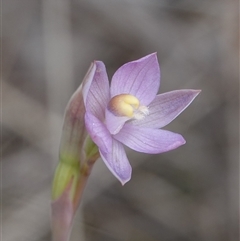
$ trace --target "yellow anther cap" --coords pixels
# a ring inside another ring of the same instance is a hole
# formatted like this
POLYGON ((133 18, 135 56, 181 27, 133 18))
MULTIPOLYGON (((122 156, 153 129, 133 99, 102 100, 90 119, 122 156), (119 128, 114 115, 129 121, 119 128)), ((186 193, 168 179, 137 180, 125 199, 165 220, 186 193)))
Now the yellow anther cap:
POLYGON ((115 96, 109 101, 108 108, 111 112, 117 116, 122 116, 133 117, 134 115, 134 110, 138 109, 140 104, 139 100, 134 96, 129 94, 123 94, 115 96))

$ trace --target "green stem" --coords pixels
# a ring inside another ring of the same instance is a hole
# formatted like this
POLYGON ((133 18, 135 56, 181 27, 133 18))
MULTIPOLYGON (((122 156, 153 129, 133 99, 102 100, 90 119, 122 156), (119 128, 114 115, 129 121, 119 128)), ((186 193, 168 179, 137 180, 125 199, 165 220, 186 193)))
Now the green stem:
POLYGON ((69 152, 61 152, 63 153, 60 157, 60 161, 55 172, 53 183, 52 194, 52 241, 68 241, 70 237, 72 224, 74 216, 79 205, 82 197, 83 193, 85 187, 93 166, 96 161, 99 157, 98 147, 92 142, 91 138, 87 137, 85 141, 84 150, 86 155, 86 159, 84 162, 80 162, 76 155, 69 155, 69 152))
POLYGON ((88 159, 88 160, 84 166, 80 169, 80 176, 77 187, 77 195, 75 195, 74 202, 74 209, 76 210, 80 202, 85 186, 92 170, 93 166, 98 158, 99 158, 99 154, 98 154, 93 157, 94 158, 88 159))

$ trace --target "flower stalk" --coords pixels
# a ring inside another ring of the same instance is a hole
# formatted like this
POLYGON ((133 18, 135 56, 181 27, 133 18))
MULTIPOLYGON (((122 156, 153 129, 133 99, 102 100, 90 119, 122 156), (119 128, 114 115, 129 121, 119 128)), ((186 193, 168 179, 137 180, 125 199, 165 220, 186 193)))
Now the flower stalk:
POLYGON ((99 157, 98 149, 87 135, 85 146, 86 154, 86 158, 84 162, 80 162, 79 160, 60 158, 60 161, 55 172, 52 189, 52 236, 53 234, 52 241, 67 241, 69 240, 72 223, 75 214, 80 202, 84 189, 93 166, 95 162, 99 157))
POLYGON ((89 84, 87 83, 92 81, 92 72, 95 66, 91 65, 89 70, 85 77, 81 86, 76 91, 71 98, 66 108, 62 133, 59 155, 59 162, 55 171, 52 189, 52 241, 67 241, 69 240, 73 219, 80 202, 85 186, 93 166, 99 155, 98 148, 88 135, 85 126, 84 116, 85 114, 85 107, 83 99, 83 88, 89 84))

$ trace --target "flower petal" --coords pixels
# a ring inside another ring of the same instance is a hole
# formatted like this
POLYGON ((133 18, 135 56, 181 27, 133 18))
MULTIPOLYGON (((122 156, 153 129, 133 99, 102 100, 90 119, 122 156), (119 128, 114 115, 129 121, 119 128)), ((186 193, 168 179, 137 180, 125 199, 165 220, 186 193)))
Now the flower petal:
POLYGON ((102 158, 106 165, 112 173, 122 184, 123 185, 131 179, 131 175, 132 169, 125 152, 124 148, 122 144, 115 140, 113 140, 112 151, 107 153, 100 150, 100 154, 102 158))
POLYGON ((142 58, 138 60, 130 62, 124 65, 117 70, 113 76, 111 84, 111 97, 121 94, 130 94, 136 96, 140 101, 141 105, 148 105, 155 97, 158 91, 160 84, 160 71, 156 53, 153 53, 142 58))
POLYGON ((107 128, 111 134, 117 134, 121 129, 125 123, 127 121, 132 118, 126 116, 118 117, 120 116, 115 116, 112 112, 107 109, 105 111, 105 120, 107 128))
POLYGON ((95 71, 91 81, 87 82, 84 87, 83 92, 85 105, 86 107, 86 111, 89 111, 94 115, 100 120, 103 121, 104 119, 105 110, 107 106, 110 97, 109 88, 109 82, 105 66, 103 62, 99 61, 95 61, 93 64, 95 67, 95 71))
POLYGON ((135 120, 130 123, 132 124, 140 127, 159 128, 164 127, 177 117, 180 113, 184 111, 190 104, 200 92, 200 90, 174 90, 176 91, 167 92, 156 96, 156 97, 153 101, 149 106, 149 115, 144 118, 145 119, 139 120, 135 120))
POLYGON ((179 134, 174 133, 166 130, 146 128, 141 128, 129 124, 125 124, 124 126, 118 134, 114 136, 114 138, 134 150, 140 152, 155 154, 165 152, 176 148, 186 143, 183 137, 179 134))
POLYGON ((92 114, 88 112, 86 112, 85 116, 85 120, 86 128, 89 134, 93 141, 99 148, 105 152, 107 152, 111 151, 112 147, 112 137, 104 124, 92 114))

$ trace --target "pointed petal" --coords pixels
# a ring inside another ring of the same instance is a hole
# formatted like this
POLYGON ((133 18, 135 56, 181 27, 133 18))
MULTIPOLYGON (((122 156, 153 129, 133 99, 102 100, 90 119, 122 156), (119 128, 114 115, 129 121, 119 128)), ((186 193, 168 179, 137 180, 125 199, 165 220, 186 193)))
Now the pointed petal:
POLYGON ((114 138, 134 150, 140 152, 155 154, 165 152, 176 148, 186 143, 183 137, 179 134, 174 133, 166 130, 146 128, 140 128, 132 125, 126 124, 124 126, 118 134, 114 136, 114 138))
POLYGON ((122 117, 116 116, 111 112, 107 109, 106 108, 105 115, 106 120, 105 120, 107 128, 110 132, 112 134, 117 134, 121 129, 127 120, 131 119, 130 117, 124 116, 122 117))
POLYGON ((90 136, 93 141, 102 151, 107 152, 111 151, 112 143, 112 137, 104 124, 98 119, 93 115, 91 113, 87 112, 85 115, 85 120, 86 128, 90 136))
POLYGON ((160 84, 160 71, 156 53, 153 53, 142 58, 138 60, 130 62, 126 64, 119 68, 113 76, 111 84, 111 97, 121 94, 129 94, 133 95, 139 99, 142 105, 148 105, 155 97, 158 91, 160 84))
POLYGON ((92 81, 87 82, 84 87, 83 91, 86 110, 90 112, 102 121, 104 120, 104 116, 106 107, 110 97, 109 88, 109 82, 105 66, 103 62, 99 61, 96 61, 92 64, 94 64, 95 68, 94 74, 92 78, 92 81))
POLYGON ((123 185, 131 179, 131 175, 132 169, 125 152, 124 148, 122 144, 115 140, 113 140, 112 151, 107 153, 100 150, 100 154, 104 162, 109 169, 112 173, 122 184, 123 185))
POLYGON ((153 101, 149 106, 149 115, 144 118, 145 119, 139 120, 135 120, 131 122, 132 124, 140 127, 159 128, 163 127, 170 123, 173 120, 188 107, 195 98, 200 92, 200 90, 177 90, 173 91, 158 95, 156 97, 153 101))

